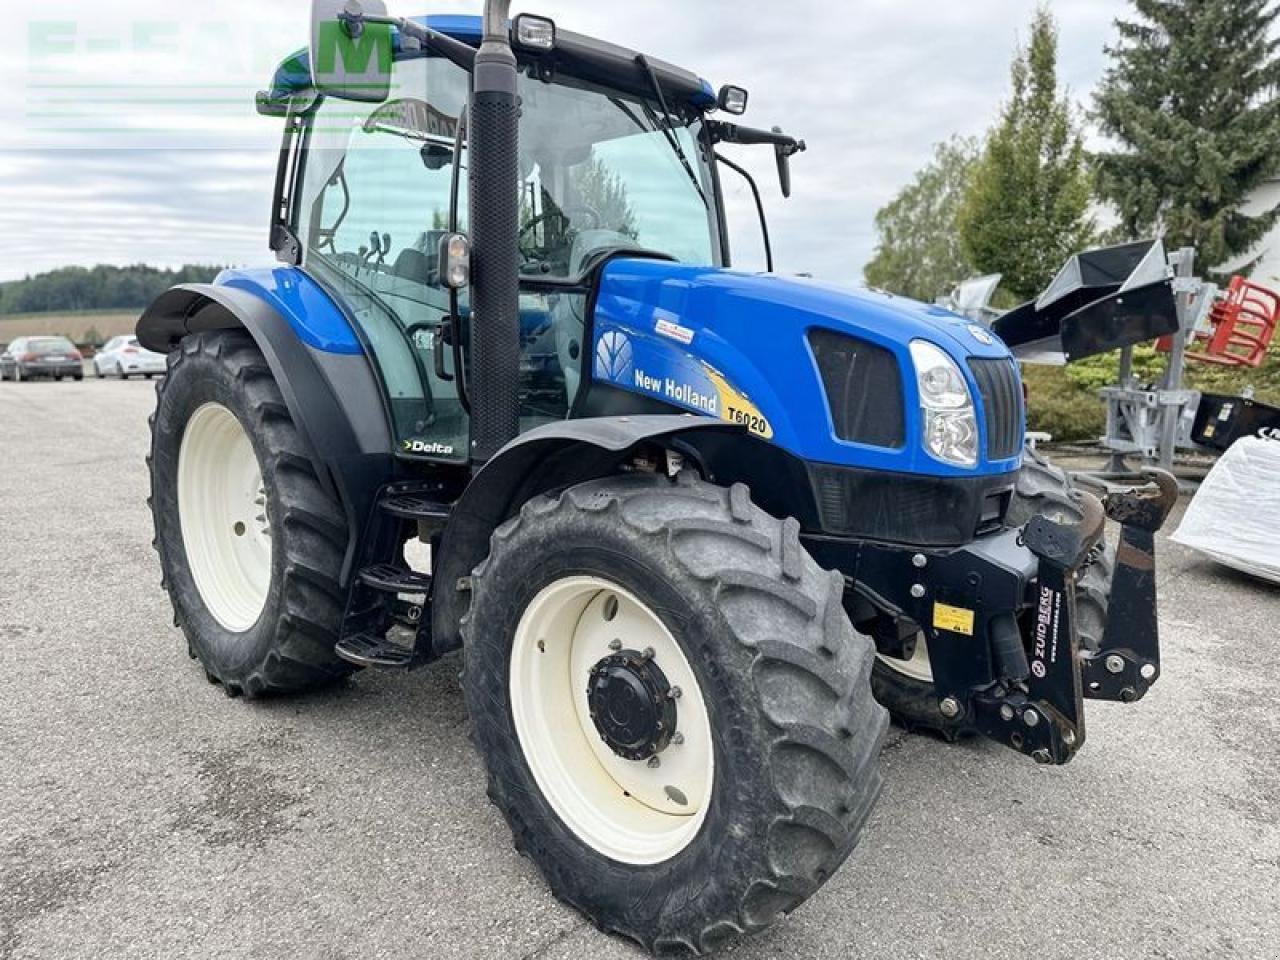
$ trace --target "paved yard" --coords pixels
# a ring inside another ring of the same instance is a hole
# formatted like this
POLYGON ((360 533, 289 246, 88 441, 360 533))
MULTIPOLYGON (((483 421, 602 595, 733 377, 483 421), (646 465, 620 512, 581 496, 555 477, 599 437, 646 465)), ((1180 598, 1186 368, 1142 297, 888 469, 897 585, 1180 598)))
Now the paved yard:
MULTIPOLYGON (((260 703, 227 700, 188 657, 162 592, 144 500, 149 384, 91 382, 0 386, 0 958, 351 958, 625 958, 636 951, 602 936, 549 897, 532 867, 514 854, 505 826, 485 799, 481 764, 468 745, 455 658, 408 677, 368 674, 325 694, 260 703)), ((986 741, 954 746, 893 731, 884 758, 888 786, 858 851, 822 892, 775 931, 727 951, 736 958, 1019 958, 1259 958, 1280 957, 1280 591, 1229 573, 1166 543, 1160 555, 1166 675, 1146 700, 1136 706, 1090 705, 1087 748, 1069 768, 1044 770, 986 741)))

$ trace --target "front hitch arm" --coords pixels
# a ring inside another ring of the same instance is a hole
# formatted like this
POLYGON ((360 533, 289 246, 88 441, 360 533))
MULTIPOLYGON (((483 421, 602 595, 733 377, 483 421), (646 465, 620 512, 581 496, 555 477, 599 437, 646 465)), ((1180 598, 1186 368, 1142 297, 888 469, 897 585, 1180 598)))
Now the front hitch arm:
POLYGON ((1177 479, 1167 472, 1151 468, 1130 478, 1136 485, 1109 493, 1104 501, 1107 516, 1122 525, 1121 539, 1117 550, 1107 620, 1101 650, 1083 653, 1081 658, 1085 697, 1130 703, 1141 699, 1160 676, 1160 663, 1155 570, 1155 534, 1161 529, 1179 498, 1177 479))
POLYGON ((1082 675, 1080 670, 1075 587, 1077 573, 1105 534, 1105 516, 1102 504, 1093 496, 1082 497, 1083 517, 1075 524, 1061 524, 1041 515, 1033 518, 1022 533, 1022 542, 1038 559, 1037 591, 1028 661, 1029 671, 1021 690, 976 697, 979 727, 986 733, 1045 764, 1066 764, 1085 742, 1082 675))

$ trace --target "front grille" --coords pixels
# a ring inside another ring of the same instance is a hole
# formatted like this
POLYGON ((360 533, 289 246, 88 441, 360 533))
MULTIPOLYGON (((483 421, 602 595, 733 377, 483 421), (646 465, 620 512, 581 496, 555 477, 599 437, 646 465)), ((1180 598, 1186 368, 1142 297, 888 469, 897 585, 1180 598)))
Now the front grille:
POLYGON ((808 337, 824 384, 836 434, 841 440, 886 448, 899 448, 905 443, 905 418, 901 372, 897 359, 890 351, 856 338, 826 330, 813 330, 808 337))
POLYGON ((984 409, 987 444, 987 456, 989 460, 1002 460, 1016 456, 1021 451, 1024 440, 1024 415, 1021 382, 1014 362, 1007 358, 970 358, 969 366, 979 388, 984 409))
POLYGON ((971 542, 975 536, 1000 527, 1008 504, 1013 475, 943 478, 892 473, 884 471, 810 464, 809 469, 823 533, 861 539, 926 546, 953 546, 971 542))

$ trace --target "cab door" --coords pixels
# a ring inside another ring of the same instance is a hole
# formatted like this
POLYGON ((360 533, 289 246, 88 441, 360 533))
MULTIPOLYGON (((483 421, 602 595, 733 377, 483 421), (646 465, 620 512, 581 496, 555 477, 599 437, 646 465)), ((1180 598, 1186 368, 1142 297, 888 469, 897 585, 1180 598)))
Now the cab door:
MULTIPOLYGON (((459 394, 460 376, 449 332, 450 296, 439 277, 438 246, 448 227, 458 122, 467 99, 469 75, 449 61, 420 57, 398 63, 391 97, 377 105, 335 100, 322 101, 311 116, 299 197, 304 269, 333 293, 353 318, 381 380, 401 456, 457 463, 468 459, 469 417, 459 394)), ((459 215, 465 231, 465 207, 459 215)))

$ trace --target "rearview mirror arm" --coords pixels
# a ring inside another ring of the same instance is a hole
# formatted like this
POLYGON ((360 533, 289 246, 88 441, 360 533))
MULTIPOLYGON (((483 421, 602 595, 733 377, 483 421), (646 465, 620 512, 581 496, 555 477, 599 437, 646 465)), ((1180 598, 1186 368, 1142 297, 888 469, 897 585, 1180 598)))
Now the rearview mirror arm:
POLYGON ((723 121, 708 121, 708 128, 714 142, 741 145, 769 145, 780 149, 789 157, 808 150, 806 142, 789 136, 776 129, 771 131, 743 126, 723 121))
POLYGON ((361 24, 369 23, 390 25, 399 31, 402 36, 413 39, 425 50, 447 59, 468 72, 474 72, 476 53, 476 49, 449 36, 405 18, 358 15, 348 15, 346 22, 358 30, 361 24))

